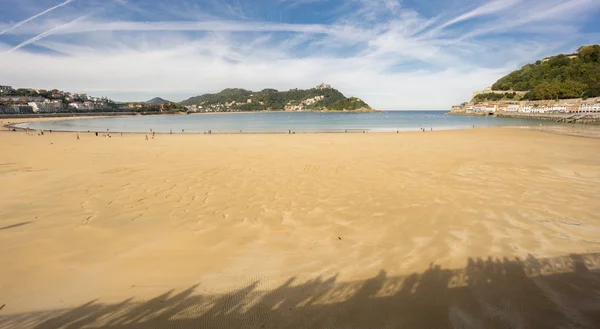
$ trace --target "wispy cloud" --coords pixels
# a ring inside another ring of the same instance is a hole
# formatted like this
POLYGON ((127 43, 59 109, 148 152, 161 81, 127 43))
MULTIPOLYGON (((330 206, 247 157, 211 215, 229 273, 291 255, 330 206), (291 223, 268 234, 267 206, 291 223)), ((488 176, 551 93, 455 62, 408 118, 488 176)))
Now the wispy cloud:
POLYGON ((594 0, 504 0, 480 1, 455 0, 452 7, 444 7, 445 1, 436 1, 437 11, 395 0, 294 0, 271 2, 248 0, 155 0, 151 3, 132 0, 115 0, 119 4, 113 7, 90 0, 57 12, 64 16, 49 15, 23 25, 0 38, 0 49, 8 50, 1 54, 0 67, 4 83, 28 87, 58 88, 105 95, 124 100, 133 99, 141 100, 158 95, 171 99, 179 99, 228 87, 241 87, 250 89, 310 87, 324 81, 381 109, 442 108, 468 99, 472 91, 489 85, 502 75, 523 64, 553 53, 574 50, 580 42, 593 42, 599 32, 592 28, 600 3, 594 0), (99 4, 102 10, 81 18, 99 4), (590 32, 580 32, 585 26, 590 32))
POLYGON ((55 27, 51 29, 41 33, 25 41, 10 49, 6 51, 7 53, 15 51, 23 47, 36 42, 53 34, 54 34, 62 29, 64 29, 80 20, 85 18, 85 16, 82 16, 72 21, 55 27))
POLYGON ((61 7, 65 6, 74 1, 75 0, 66 0, 66 1, 45 10, 39 13, 19 22, 10 27, 0 31, 0 35, 2 35, 6 33, 8 33, 33 20, 53 11, 61 7))
POLYGON ((494 0, 494 1, 487 3, 451 19, 437 27, 435 30, 440 30, 457 23, 478 17, 480 16, 489 15, 505 10, 521 2, 523 0, 494 0))

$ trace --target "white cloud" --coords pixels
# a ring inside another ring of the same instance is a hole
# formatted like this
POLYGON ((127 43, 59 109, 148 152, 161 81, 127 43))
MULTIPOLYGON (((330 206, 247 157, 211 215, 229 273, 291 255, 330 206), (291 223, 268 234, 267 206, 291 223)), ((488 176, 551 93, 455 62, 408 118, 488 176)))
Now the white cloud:
POLYGON ((82 16, 70 22, 63 24, 62 24, 51 29, 43 32, 27 40, 8 50, 7 52, 12 52, 21 48, 25 46, 36 42, 53 34, 54 34, 63 29, 65 29, 69 26, 86 17, 82 16))
MULTIPOLYGON (((15 36, 22 36, 26 41, 15 47, 0 43, 0 70, 4 82, 19 87, 54 88, 114 97, 119 100, 142 100, 157 96, 175 100, 228 87, 240 87, 254 90, 267 89, 309 88, 325 80, 346 94, 360 97, 378 109, 442 109, 469 99, 472 91, 484 88, 506 73, 522 64, 557 51, 571 51, 577 46, 568 33, 556 33, 556 28, 572 32, 577 30, 579 21, 599 6, 593 0, 575 0, 565 4, 558 0, 494 1, 467 10, 444 22, 439 17, 426 17, 394 0, 353 0, 354 11, 325 24, 297 24, 265 21, 255 17, 251 20, 159 21, 136 21, 114 20, 106 13, 70 23, 53 18, 36 20, 13 31, 15 36), (530 34, 525 42, 511 31, 517 27, 530 34), (45 51, 34 51, 23 46, 34 42, 45 51)), ((135 13, 147 12, 145 8, 136 8, 135 13)), ((243 10, 245 5, 238 2, 235 6, 243 10)), ((120 8, 127 8, 128 3, 122 1, 120 8)))
POLYGON ((67 0, 57 5, 47 9, 39 13, 19 22, 11 26, 0 31, 0 35, 2 35, 6 33, 8 33, 33 20, 51 12, 70 3, 74 1, 75 0, 67 0))

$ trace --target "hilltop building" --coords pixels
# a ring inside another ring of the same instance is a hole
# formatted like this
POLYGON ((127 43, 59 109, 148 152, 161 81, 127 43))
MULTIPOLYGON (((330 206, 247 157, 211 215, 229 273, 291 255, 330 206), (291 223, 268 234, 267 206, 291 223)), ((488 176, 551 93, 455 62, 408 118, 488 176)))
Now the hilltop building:
POLYGON ((0 85, 0 94, 8 94, 13 92, 15 90, 10 86, 4 86, 0 85))

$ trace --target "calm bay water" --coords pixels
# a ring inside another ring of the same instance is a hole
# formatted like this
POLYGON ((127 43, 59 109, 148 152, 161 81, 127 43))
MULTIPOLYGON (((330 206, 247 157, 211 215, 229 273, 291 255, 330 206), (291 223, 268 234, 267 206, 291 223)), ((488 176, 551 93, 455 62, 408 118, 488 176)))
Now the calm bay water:
MULTIPOLYGON (((504 118, 452 116, 444 115, 445 111, 388 111, 373 113, 292 113, 280 112, 178 115, 117 117, 58 121, 35 122, 21 125, 28 128, 61 131, 104 131, 108 129, 112 132, 148 132, 152 129, 158 133, 167 133, 171 130, 175 133, 181 133, 182 129, 187 133, 202 133, 210 130, 214 133, 282 132, 292 131, 297 132, 349 132, 365 130, 371 132, 418 131, 422 128, 435 130, 460 129, 470 128, 474 125, 478 127, 497 126, 528 126, 539 125, 541 121, 533 120, 504 118)), ((546 125, 552 122, 542 122, 546 125)))

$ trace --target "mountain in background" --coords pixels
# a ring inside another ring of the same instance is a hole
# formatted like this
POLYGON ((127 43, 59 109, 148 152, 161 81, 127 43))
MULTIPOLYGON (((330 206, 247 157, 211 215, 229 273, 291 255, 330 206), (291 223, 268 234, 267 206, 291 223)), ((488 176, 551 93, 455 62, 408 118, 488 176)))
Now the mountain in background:
POLYGON ((158 105, 166 103, 172 103, 169 101, 159 97, 156 97, 144 103, 147 104, 154 105, 158 105))
POLYGON ((544 100, 600 97, 600 45, 581 46, 574 54, 562 54, 545 58, 537 61, 533 64, 528 64, 500 79, 492 87, 492 92, 477 94, 475 101, 484 101, 489 100, 494 101, 507 99, 522 100, 544 100), (523 95, 515 95, 514 91, 523 93, 523 95), (504 91, 506 93, 498 93, 504 91))
POLYGON ((192 97, 180 103, 182 105, 189 106, 194 105, 215 111, 223 111, 227 110, 242 111, 261 111, 265 110, 280 111, 372 111, 370 106, 358 98, 347 98, 342 93, 326 84, 322 84, 314 88, 306 90, 296 89, 292 89, 288 91, 280 91, 273 89, 267 89, 257 92, 236 88, 229 88, 215 94, 208 94, 192 97))

